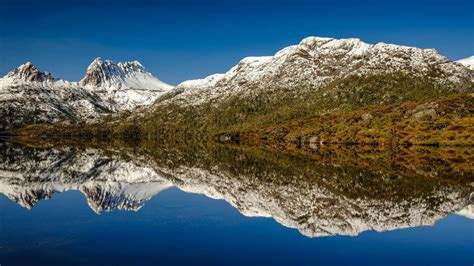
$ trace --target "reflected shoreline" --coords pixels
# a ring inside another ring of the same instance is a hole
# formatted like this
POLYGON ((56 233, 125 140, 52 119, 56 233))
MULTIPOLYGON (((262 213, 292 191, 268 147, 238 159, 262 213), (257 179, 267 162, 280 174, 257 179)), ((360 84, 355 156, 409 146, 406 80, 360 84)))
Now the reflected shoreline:
POLYGON ((357 235, 367 230, 384 231, 433 224, 450 213, 459 213, 470 218, 473 203, 474 181, 471 159, 474 153, 472 148, 453 148, 445 149, 418 147, 393 151, 355 147, 325 147, 309 150, 289 150, 285 152, 275 149, 222 145, 218 144, 196 145, 159 144, 155 143, 86 142, 74 140, 64 140, 58 143, 44 142, 22 144, 9 140, 0 140, 0 192, 23 207, 32 208, 38 201, 50 198, 53 194, 71 190, 81 191, 85 195, 88 204, 94 212, 99 213, 115 209, 137 211, 149 200, 165 189, 174 186, 185 192, 201 194, 214 199, 223 199, 245 216, 252 217, 271 217, 283 226, 298 229, 304 236, 313 237, 336 235, 357 235))

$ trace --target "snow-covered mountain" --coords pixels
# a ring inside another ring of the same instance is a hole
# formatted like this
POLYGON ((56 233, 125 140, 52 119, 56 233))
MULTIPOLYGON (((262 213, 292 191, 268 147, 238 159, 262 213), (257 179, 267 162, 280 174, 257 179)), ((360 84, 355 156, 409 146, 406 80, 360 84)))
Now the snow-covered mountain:
POLYGON ((474 72, 459 63, 451 61, 434 50, 383 43, 369 44, 357 39, 340 39, 316 37, 309 37, 302 40, 299 44, 287 47, 270 56, 245 58, 224 74, 215 74, 203 79, 186 81, 173 88, 154 77, 137 62, 116 63, 98 58, 93 61, 82 80, 78 83, 52 79, 52 74, 40 72, 30 64, 19 68, 0 80, 0 130, 32 123, 47 122, 93 120, 105 113, 133 110, 140 105, 150 105, 155 102, 152 108, 135 112, 128 121, 143 117, 140 125, 158 115, 172 124, 181 125, 179 117, 183 117, 186 125, 190 124, 187 114, 194 117, 204 117, 209 121, 219 121, 220 126, 248 123, 248 117, 258 119, 258 115, 276 116, 281 120, 289 118, 280 116, 288 113, 290 118, 301 115, 318 114, 377 105, 385 105, 417 100, 421 98, 434 98, 461 92, 474 92, 474 72), (182 107, 194 107, 206 104, 216 109, 205 108, 196 116, 196 110, 183 111, 182 107))
POLYGON ((474 56, 469 56, 471 57, 466 58, 456 61, 457 62, 465 66, 471 70, 474 70, 474 56))
POLYGON ((147 72, 141 63, 136 61, 115 64, 109 60, 102 60, 99 56, 88 66, 87 71, 84 77, 80 82, 81 85, 90 85, 94 87, 103 87, 107 89, 117 88, 121 88, 123 87, 127 89, 134 88, 138 89, 159 90, 168 90, 172 88, 172 86, 165 83, 154 77, 151 73, 147 72))
POLYGON ((130 110, 134 109, 137 105, 148 105, 152 103, 163 93, 173 88, 173 86, 166 84, 145 70, 145 68, 137 61, 114 64, 113 61, 97 58, 88 66, 86 74, 79 84, 89 90, 93 91, 106 101, 113 103, 112 107, 117 111, 130 110))
POLYGON ((71 82, 53 78, 52 73, 39 71, 31 62, 24 64, 13 70, 0 80, 0 130, 6 130, 36 123, 53 123, 62 121, 71 122, 94 120, 104 114, 128 110, 132 110, 138 106, 151 104, 161 95, 173 87, 156 78, 144 69, 138 61, 114 64, 110 61, 104 61, 97 57, 90 65, 84 78, 79 82, 71 82))
POLYGON ((8 78, 17 79, 22 80, 26 82, 32 81, 38 82, 49 81, 53 81, 53 78, 50 72, 41 72, 30 62, 28 62, 11 71, 5 76, 8 78))
MULTIPOLYGON (((170 94, 174 95, 165 102, 177 102, 183 105, 197 105, 210 102, 214 103, 223 101, 231 97, 251 97, 257 95, 261 90, 270 93, 283 89, 287 94, 324 93, 326 98, 337 97, 330 92, 321 90, 330 85, 332 90, 336 91, 335 87, 350 77, 368 77, 376 75, 399 74, 406 74, 412 77, 426 79, 441 87, 445 90, 451 90, 461 92, 472 89, 473 74, 466 68, 439 54, 436 50, 381 43, 369 44, 357 39, 339 39, 315 37, 309 37, 304 39, 297 45, 287 47, 279 51, 273 56, 251 57, 245 58, 224 74, 215 74, 203 79, 186 81, 178 85, 170 94)), ((391 91, 387 91, 385 95, 388 99, 391 91)), ((381 96, 380 100, 382 104, 385 99, 381 96)), ((405 95, 396 95, 402 97, 405 95)))

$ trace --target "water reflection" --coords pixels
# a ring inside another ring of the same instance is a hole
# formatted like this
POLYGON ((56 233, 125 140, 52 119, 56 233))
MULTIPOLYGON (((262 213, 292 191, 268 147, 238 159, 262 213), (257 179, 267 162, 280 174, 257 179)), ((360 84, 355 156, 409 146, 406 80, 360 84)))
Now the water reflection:
POLYGON ((247 217, 271 217, 284 226, 297 229, 304 235, 310 237, 337 235, 356 235, 367 230, 383 231, 432 224, 451 213, 457 213, 472 218, 473 182, 472 148, 404 148, 394 152, 378 148, 362 149, 357 147, 321 148, 310 150, 278 150, 271 147, 266 150, 218 145, 163 145, 142 143, 130 145, 111 143, 87 144, 73 142, 69 143, 24 145, 8 141, 0 141, 0 192, 23 207, 32 208, 38 201, 50 198, 53 194, 71 190, 78 190, 84 194, 91 209, 97 213, 116 209, 137 211, 151 198, 167 188, 174 186, 185 192, 198 193, 214 199, 223 199, 247 217))

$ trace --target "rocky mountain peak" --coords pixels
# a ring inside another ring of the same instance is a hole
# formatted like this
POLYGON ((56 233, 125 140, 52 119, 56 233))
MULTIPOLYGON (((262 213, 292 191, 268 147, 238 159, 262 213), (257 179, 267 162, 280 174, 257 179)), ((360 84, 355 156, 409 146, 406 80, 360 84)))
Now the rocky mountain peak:
POLYGON ((128 73, 131 72, 146 72, 144 66, 139 62, 135 60, 136 61, 127 62, 121 63, 123 62, 119 62, 117 65, 121 68, 126 72, 128 73))
POLYGON ((104 60, 99 57, 94 59, 87 69, 86 74, 82 80, 80 81, 81 85, 91 85, 96 86, 109 85, 107 86, 119 85, 123 83, 127 77, 133 77, 137 73, 142 73, 147 74, 151 76, 145 69, 141 63, 137 61, 127 62, 122 63, 120 62, 116 64, 110 60, 104 60))
POLYGON ((27 62, 27 63, 21 65, 15 69, 9 72, 6 76, 8 78, 14 78, 19 79, 25 81, 35 82, 52 81, 54 80, 51 74, 52 73, 46 72, 48 71, 43 72, 39 71, 37 67, 32 64, 31 62, 27 62))
POLYGON ((88 66, 85 77, 79 82, 83 85, 88 85, 99 86, 107 81, 109 81, 116 76, 120 76, 120 67, 109 60, 103 60, 99 56, 88 66))

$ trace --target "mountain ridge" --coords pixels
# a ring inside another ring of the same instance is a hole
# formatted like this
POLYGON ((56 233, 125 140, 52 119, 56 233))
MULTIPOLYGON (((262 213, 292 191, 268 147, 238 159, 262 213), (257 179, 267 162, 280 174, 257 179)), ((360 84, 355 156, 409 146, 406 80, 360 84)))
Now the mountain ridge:
MULTIPOLYGON (((203 79, 186 81, 176 85, 176 90, 181 91, 174 99, 184 105, 195 105, 207 101, 211 101, 219 97, 226 97, 241 93, 246 94, 262 87, 312 87, 317 88, 323 86, 336 79, 342 79, 350 75, 370 75, 384 73, 394 73, 398 71, 413 72, 420 76, 429 75, 431 71, 436 71, 445 76, 447 82, 460 83, 464 80, 472 80, 474 76, 464 67, 453 62, 441 55, 434 49, 424 49, 413 47, 383 43, 369 44, 355 38, 345 39, 340 39, 316 37, 307 37, 298 44, 286 47, 279 51, 273 56, 253 57, 246 57, 224 74, 214 74, 203 79)), ((458 84, 457 90, 461 91, 466 88, 462 85, 458 84)))
MULTIPOLYGON (((154 103, 114 118, 88 125, 85 129, 73 127, 77 134, 115 134, 138 137, 146 135, 172 136, 191 135, 203 138, 223 132, 260 128, 308 116, 321 115, 424 100, 433 100, 451 95, 474 92, 474 73, 462 64, 450 60, 433 49, 427 49, 383 43, 369 44, 355 38, 341 39, 314 37, 307 37, 297 44, 282 49, 272 56, 258 57, 246 57, 225 73, 212 75, 202 79, 185 81, 173 88, 162 93, 154 103)), ((108 96, 122 93, 120 89, 103 89, 102 84, 112 85, 129 78, 126 69, 133 69, 135 73, 143 73, 140 63, 117 64, 97 58, 89 68, 87 75, 80 81, 86 87, 94 85, 94 93, 108 96), (105 76, 113 76, 108 80, 105 76)), ((112 112, 124 110, 107 106, 112 112)), ((112 100, 106 97, 101 97, 106 103, 112 100)), ((152 103, 146 99, 140 98, 142 102, 152 103)))
POLYGON ((97 72, 91 71, 87 72, 84 78, 78 82, 71 82, 60 79, 54 79, 50 72, 42 72, 30 62, 21 65, 0 79, 0 131, 18 128, 31 124, 64 122, 68 123, 87 122, 94 121, 107 114, 132 110, 142 105, 149 105, 162 94, 173 87, 156 78, 150 73, 137 61, 114 64, 112 61, 97 58, 89 65, 88 70, 93 69, 97 72), (104 72, 109 68, 119 72, 104 72))

